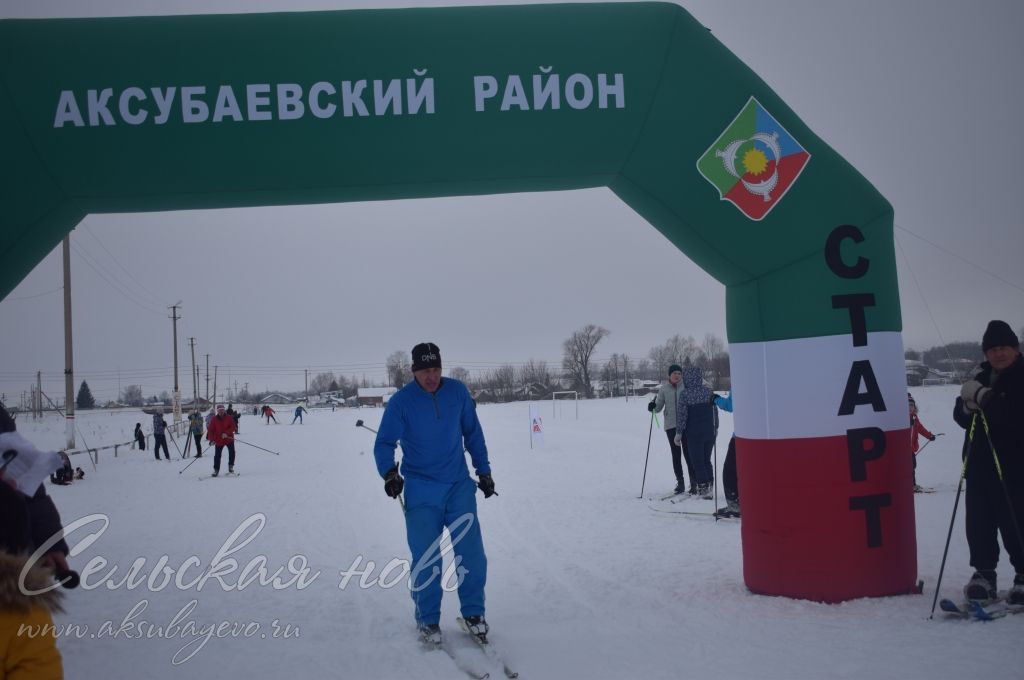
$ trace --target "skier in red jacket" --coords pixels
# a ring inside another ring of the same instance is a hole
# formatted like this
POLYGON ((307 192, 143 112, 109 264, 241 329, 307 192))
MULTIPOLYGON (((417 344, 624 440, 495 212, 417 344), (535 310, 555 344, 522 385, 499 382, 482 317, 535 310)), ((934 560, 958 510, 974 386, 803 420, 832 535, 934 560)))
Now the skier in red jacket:
POLYGON ((918 409, 914 398, 908 392, 909 412, 911 427, 911 445, 913 458, 914 474, 914 492, 921 492, 923 489, 916 482, 916 456, 921 447, 920 446, 919 436, 923 436, 930 441, 936 440, 936 435, 932 434, 920 421, 918 415, 918 409))
POLYGON ((220 404, 216 407, 217 414, 210 421, 207 432, 207 439, 215 446, 214 469, 212 476, 218 476, 221 462, 222 449, 226 446, 229 454, 228 463, 228 474, 234 474, 235 453, 234 438, 237 428, 234 418, 226 413, 224 405, 220 404))

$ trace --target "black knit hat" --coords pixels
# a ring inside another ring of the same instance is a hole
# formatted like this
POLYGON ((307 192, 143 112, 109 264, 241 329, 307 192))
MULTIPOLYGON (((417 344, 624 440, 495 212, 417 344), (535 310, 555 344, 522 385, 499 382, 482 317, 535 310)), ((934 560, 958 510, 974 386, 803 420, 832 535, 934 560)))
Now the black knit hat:
POLYGON ((1015 348, 1019 348, 1019 340, 1011 328, 1006 322, 999 320, 992 320, 989 323, 983 336, 982 347, 985 352, 994 347, 1007 346, 1015 348))
POLYGON ((433 343, 428 342, 417 344, 412 350, 412 371, 416 371, 431 368, 441 368, 442 365, 441 360, 440 351, 437 345, 433 343))
POLYGON ((677 372, 682 372, 682 367, 677 364, 673 364, 668 367, 668 373, 670 377, 672 373, 677 372))

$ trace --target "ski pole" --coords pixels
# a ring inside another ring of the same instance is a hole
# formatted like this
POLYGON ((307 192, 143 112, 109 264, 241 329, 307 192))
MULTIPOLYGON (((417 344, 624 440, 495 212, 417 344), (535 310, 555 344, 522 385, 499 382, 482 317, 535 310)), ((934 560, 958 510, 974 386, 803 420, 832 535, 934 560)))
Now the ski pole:
MULTIPOLYGON (((404 517, 406 513, 406 506, 404 500, 404 496, 400 494, 396 497, 399 502, 404 517)), ((360 419, 355 423, 356 427, 361 427, 370 431, 377 434, 377 430, 365 425, 363 421, 360 419)))
POLYGON ((246 444, 250 446, 269 453, 280 456, 280 453, 245 441, 241 440, 236 437, 234 441, 239 443, 246 444))
POLYGON ((713 447, 713 454, 714 458, 713 469, 714 473, 713 477, 714 489, 714 497, 715 515, 716 523, 718 519, 717 513, 719 508, 718 503, 718 486, 719 472, 717 462, 717 429, 715 435, 715 439, 713 447))
POLYGON ((977 412, 972 418, 968 434, 964 444, 962 456, 963 462, 959 480, 952 514, 936 584, 931 611, 929 619, 933 618, 938 599, 953 528, 965 477, 973 439, 977 417, 977 412))
POLYGON ((647 466, 648 467, 649 454, 655 414, 654 411, 651 411, 651 419, 649 431, 649 435, 643 475, 642 482, 641 493, 638 497, 638 499, 642 499, 645 485, 647 466))
POLYGON ((169 437, 171 441, 174 445, 179 454, 179 459, 184 460, 184 455, 181 449, 177 443, 175 438, 173 434, 169 437))
MULTIPOLYGON (((919 450, 915 453, 915 456, 920 454, 933 440, 928 440, 925 444, 921 446, 919 450)), ((936 438, 940 436, 942 436, 946 433, 938 433, 933 436, 936 438)))
POLYGON ((186 470, 194 463, 198 460, 198 457, 193 457, 193 459, 183 468, 179 472, 179 474, 181 474, 186 470))

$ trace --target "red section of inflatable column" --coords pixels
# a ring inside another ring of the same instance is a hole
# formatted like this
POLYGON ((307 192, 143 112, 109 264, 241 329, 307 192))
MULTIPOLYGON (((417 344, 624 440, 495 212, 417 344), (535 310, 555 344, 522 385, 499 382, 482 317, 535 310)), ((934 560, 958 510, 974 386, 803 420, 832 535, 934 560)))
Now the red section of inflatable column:
POLYGON ((917 577, 911 457, 909 429, 885 432, 885 451, 879 458, 862 462, 867 474, 863 481, 851 481, 852 460, 847 436, 805 439, 757 440, 737 438, 737 464, 743 514, 744 580, 753 592, 833 602, 864 596, 879 596, 906 593, 917 577))
POLYGON ((753 592, 832 602, 867 596, 882 596, 912 592, 917 572, 911 452, 902 343, 899 333, 870 333, 866 344, 852 348, 849 336, 833 336, 730 345, 740 501, 743 513, 742 532, 745 583, 753 592))

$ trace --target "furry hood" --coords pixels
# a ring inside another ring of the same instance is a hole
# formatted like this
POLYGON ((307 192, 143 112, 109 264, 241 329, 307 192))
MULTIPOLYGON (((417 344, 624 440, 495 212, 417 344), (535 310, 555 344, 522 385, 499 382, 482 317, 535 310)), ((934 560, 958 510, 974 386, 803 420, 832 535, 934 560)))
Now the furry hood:
MULTIPOLYGON (((22 570, 28 561, 28 555, 14 555, 0 550, 0 610, 9 611, 14 610, 25 611, 38 606, 43 607, 52 613, 63 611, 60 602, 63 595, 57 588, 38 595, 26 595, 19 587, 19 580, 22 570)), ((24 578, 28 590, 40 590, 54 583, 52 572, 36 563, 24 578)))

